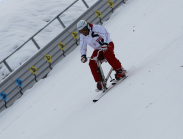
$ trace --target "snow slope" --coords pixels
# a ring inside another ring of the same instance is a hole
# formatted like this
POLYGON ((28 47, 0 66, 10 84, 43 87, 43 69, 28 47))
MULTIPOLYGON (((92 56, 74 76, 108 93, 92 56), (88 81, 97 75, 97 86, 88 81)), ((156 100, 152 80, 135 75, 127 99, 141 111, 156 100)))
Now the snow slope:
MULTIPOLYGON (((133 139, 183 139, 183 100, 183 89, 182 85, 183 79, 182 69, 183 62, 181 61, 183 57, 182 53, 183 49, 183 21, 182 17, 183 9, 183 2, 180 0, 175 1, 171 0, 156 0, 152 1, 148 0, 130 0, 118 9, 104 26, 110 33, 115 45, 115 53, 117 57, 122 63, 125 68, 130 71, 128 73, 129 77, 109 92, 97 103, 93 103, 92 100, 98 93, 94 92, 95 84, 89 69, 88 64, 81 64, 80 59, 79 46, 72 53, 59 63, 54 68, 46 79, 40 81, 29 90, 11 107, 0 114, 0 138, 11 139, 15 137, 19 139, 58 139, 62 138, 67 139, 133 139)), ((104 64, 105 74, 110 67, 108 64, 104 64)), ((93 50, 89 48, 88 55, 91 55, 93 50)))

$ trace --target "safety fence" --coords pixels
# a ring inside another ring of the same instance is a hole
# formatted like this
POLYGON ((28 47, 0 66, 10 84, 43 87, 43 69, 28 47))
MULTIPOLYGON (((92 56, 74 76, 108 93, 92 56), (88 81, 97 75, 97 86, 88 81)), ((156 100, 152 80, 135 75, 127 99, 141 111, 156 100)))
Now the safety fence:
MULTIPOLYGON (((32 57, 29 60, 16 70, 11 73, 0 85, 0 112, 9 107, 19 98, 23 95, 26 90, 30 88, 37 82, 41 79, 45 78, 50 71, 52 70, 55 65, 72 51, 79 45, 79 35, 77 30, 76 25, 79 20, 84 19, 94 24, 103 24, 104 21, 108 20, 115 9, 122 4, 125 3, 125 0, 99 0, 84 13, 71 24, 62 32, 48 44, 32 57)), ((87 5, 84 0, 85 5, 88 6, 87 5)), ((32 38, 35 36, 31 37, 32 38)))
MULTIPOLYGON (((60 24, 61 24, 63 28, 66 28, 66 25, 63 23, 61 18, 59 17, 65 12, 76 3, 80 0, 76 0, 68 6, 65 10, 60 13, 48 23, 48 24, 38 31, 26 41, 18 48, 13 52, 1 61, 0 64, 3 63, 9 71, 10 73, 14 71, 12 70, 11 66, 7 63, 7 59, 9 58, 15 53, 23 47, 29 42, 32 41, 36 48, 39 50, 40 48, 39 44, 38 44, 34 38, 49 25, 55 21, 56 20, 58 20, 60 24)), ((89 8, 89 7, 85 0, 82 0, 82 1, 87 8, 89 8)))

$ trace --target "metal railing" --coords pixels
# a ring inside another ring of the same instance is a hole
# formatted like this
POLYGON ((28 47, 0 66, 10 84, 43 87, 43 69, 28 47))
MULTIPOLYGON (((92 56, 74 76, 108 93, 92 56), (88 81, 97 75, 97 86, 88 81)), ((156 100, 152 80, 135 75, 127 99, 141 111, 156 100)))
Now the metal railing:
MULTIPOLYGON (((42 31, 49 25, 54 21, 57 19, 62 26, 63 28, 67 28, 66 27, 60 18, 61 15, 65 12, 76 3, 80 0, 76 0, 68 6, 65 10, 60 13, 54 18, 46 25, 38 31, 26 41, 18 48, 13 52, 1 61, 0 64, 4 63, 4 64, 10 72, 11 73, 13 71, 9 65, 6 61, 6 60, 19 50, 26 44, 30 41, 32 41, 39 51, 40 47, 36 41, 35 41, 34 37, 40 33, 42 31)), ((87 8, 89 8, 89 7, 85 0, 82 0, 82 1, 87 8)))

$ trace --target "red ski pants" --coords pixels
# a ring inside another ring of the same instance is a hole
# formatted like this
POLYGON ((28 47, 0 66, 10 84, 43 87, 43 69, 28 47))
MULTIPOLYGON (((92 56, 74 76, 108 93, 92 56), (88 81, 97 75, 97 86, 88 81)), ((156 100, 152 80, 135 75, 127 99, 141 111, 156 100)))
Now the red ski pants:
MULTIPOLYGON (((113 68, 115 70, 121 68, 121 64, 117 58, 116 59, 114 52, 113 54, 114 49, 114 45, 113 42, 110 42, 108 46, 108 47, 107 51, 103 52, 104 51, 99 52, 98 60, 99 59, 100 61, 102 56, 103 56, 113 68)), ((97 62, 96 64, 95 60, 90 60, 89 65, 94 78, 95 82, 97 82, 101 80, 98 72, 97 71, 97 62)), ((92 55, 91 58, 95 57, 95 55, 96 57, 99 50, 94 50, 92 55)))

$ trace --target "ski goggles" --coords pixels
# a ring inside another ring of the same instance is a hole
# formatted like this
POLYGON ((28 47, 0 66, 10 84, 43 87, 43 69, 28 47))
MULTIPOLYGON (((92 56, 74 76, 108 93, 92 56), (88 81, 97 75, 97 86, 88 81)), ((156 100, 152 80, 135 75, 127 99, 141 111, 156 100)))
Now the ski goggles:
POLYGON ((88 31, 86 27, 84 28, 83 29, 79 31, 79 33, 84 34, 88 31))

